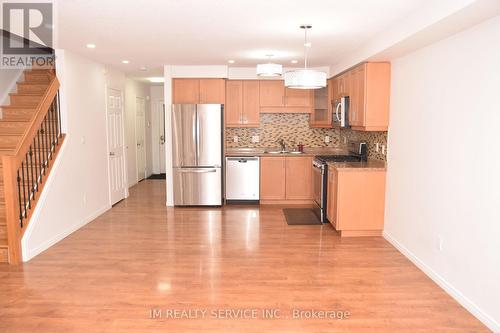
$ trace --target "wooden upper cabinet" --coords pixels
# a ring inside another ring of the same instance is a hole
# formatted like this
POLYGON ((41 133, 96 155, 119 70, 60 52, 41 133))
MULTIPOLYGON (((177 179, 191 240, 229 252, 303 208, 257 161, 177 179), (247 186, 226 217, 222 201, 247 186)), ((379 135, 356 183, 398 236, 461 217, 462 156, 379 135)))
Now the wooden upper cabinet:
POLYGON ((351 87, 350 98, 349 114, 350 118, 350 125, 354 127, 359 127, 364 126, 365 102, 365 66, 361 65, 352 70, 350 74, 352 83, 351 87))
POLYGON ((387 131, 389 122, 390 94, 390 63, 380 63, 368 62, 360 65, 344 73, 333 78, 333 92, 334 100, 338 100, 340 97, 349 96, 350 105, 349 112, 349 124, 353 130, 368 131, 387 131))
POLYGON ((390 63, 366 63, 364 76, 365 80, 364 95, 364 103, 363 126, 356 129, 371 131, 387 131, 389 122, 390 100, 390 90, 391 70, 390 63))
POLYGON ((314 105, 314 96, 312 90, 295 89, 285 88, 283 80, 260 80, 260 112, 265 113, 311 113, 314 105))
POLYGON ((173 80, 173 94, 172 98, 174 104, 225 104, 225 79, 214 79, 210 78, 208 79, 186 78, 177 78, 173 80))
POLYGON ((240 126, 242 122, 243 102, 243 82, 240 80, 228 80, 226 83, 226 95, 225 114, 225 118, 226 126, 231 127, 236 127, 240 126))
POLYGON ((173 104, 195 104, 199 103, 200 91, 200 81, 197 79, 189 79, 179 78, 177 79, 173 79, 173 97, 172 95, 173 104))
POLYGON ((312 178, 312 157, 286 157, 286 200, 309 200, 313 199, 312 178))
POLYGON ((260 108, 271 107, 285 107, 285 94, 284 81, 280 80, 260 80, 260 108))
POLYGON ((286 178, 285 171, 286 161, 285 157, 262 157, 260 160, 260 200, 285 200, 286 196, 286 178))
POLYGON ((243 124, 246 127, 260 127, 260 108, 259 103, 260 89, 260 85, 259 81, 255 80, 244 80, 243 83, 243 124))
POLYGON ((213 78, 215 79, 208 78, 210 79, 200 79, 200 94, 199 92, 200 98, 200 102, 198 103, 205 104, 225 104, 225 80, 221 79, 213 78))
POLYGON ((285 105, 291 107, 304 107, 309 108, 313 107, 313 90, 305 89, 297 89, 285 88, 285 105))
POLYGON ((228 80, 226 83, 226 94, 225 117, 227 127, 258 127, 260 123, 259 94, 259 81, 255 80, 228 80))

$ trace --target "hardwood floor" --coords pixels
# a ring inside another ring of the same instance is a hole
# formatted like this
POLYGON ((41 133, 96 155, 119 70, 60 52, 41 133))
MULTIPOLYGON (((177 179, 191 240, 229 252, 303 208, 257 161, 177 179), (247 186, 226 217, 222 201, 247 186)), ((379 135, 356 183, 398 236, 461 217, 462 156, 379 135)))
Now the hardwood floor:
POLYGON ((0 264, 0 332, 65 332, 378 332, 489 332, 486 328, 382 238, 341 239, 330 226, 288 226, 280 209, 271 207, 247 207, 170 209, 165 206, 163 180, 146 180, 131 189, 131 196, 97 219, 24 265, 16 266, 0 264), (214 310, 280 309, 280 319, 263 319, 260 311, 255 319, 213 319, 214 310), (293 309, 350 312, 348 319, 293 319, 293 309), (198 311, 206 310, 205 318, 189 319, 173 319, 167 317, 172 309, 198 311), (160 309, 161 319, 150 319, 150 309, 160 309))

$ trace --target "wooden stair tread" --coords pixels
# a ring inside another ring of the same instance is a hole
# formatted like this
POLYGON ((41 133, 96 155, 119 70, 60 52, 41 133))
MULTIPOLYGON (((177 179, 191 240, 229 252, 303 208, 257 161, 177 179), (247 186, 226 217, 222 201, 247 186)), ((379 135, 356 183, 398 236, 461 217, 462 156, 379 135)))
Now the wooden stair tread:
POLYGON ((44 94, 48 87, 48 85, 46 84, 35 83, 29 82, 20 82, 22 83, 17 83, 17 92, 20 93, 33 93, 44 94))
POLYGON ((2 105, 0 108, 4 110, 21 110, 19 109, 26 110, 30 110, 34 112, 36 111, 36 107, 31 107, 19 105, 2 105))
POLYGON ((43 92, 16 92, 12 93, 9 93, 9 96, 27 96, 31 97, 38 96, 43 96, 43 92))
POLYGON ((29 124, 29 122, 25 121, 18 121, 14 120, 10 121, 4 121, 0 120, 0 134, 18 134, 23 135, 26 130, 29 124))

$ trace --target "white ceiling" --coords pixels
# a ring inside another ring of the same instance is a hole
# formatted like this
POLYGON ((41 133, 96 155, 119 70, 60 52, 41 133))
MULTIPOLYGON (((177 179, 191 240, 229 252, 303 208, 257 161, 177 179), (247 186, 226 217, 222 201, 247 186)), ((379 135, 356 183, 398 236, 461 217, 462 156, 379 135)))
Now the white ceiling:
POLYGON ((58 35, 56 47, 70 50, 100 62, 114 66, 128 73, 137 73, 139 67, 145 66, 156 72, 165 64, 180 65, 203 65, 226 64, 229 59, 235 59, 235 66, 252 66, 262 61, 269 52, 276 55, 274 61, 289 66, 292 59, 303 61, 303 32, 298 26, 303 23, 313 24, 311 35, 310 66, 327 66, 337 63, 346 54, 358 48, 382 31, 421 7, 429 4, 430 0, 311 0, 307 1, 285 0, 178 0, 153 1, 123 0, 58 0, 57 5, 58 17, 56 30, 58 35), (87 42, 97 44, 96 49, 86 49, 87 42), (125 59, 131 61, 126 66, 120 62, 125 59))

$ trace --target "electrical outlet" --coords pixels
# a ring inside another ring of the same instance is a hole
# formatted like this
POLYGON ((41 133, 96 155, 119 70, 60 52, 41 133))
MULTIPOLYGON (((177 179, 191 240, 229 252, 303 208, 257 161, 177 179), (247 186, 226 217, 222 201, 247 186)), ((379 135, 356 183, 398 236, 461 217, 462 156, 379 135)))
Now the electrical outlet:
POLYGON ((239 139, 238 136, 233 136, 233 142, 236 143, 240 140, 239 139))
POLYGON ((381 145, 381 151, 382 155, 385 155, 386 153, 386 146, 385 145, 381 145))
POLYGON ((374 144, 376 145, 375 146, 376 152, 379 152, 380 148, 380 144, 378 142, 374 144))
POLYGON ((259 143, 260 141, 260 137, 257 135, 253 136, 252 135, 251 142, 254 143, 259 143))
POLYGON ((84 144, 86 143, 86 138, 87 137, 83 136, 81 138, 81 143, 84 144))
POLYGON ((331 142, 330 141, 330 138, 327 134, 324 138, 324 142, 327 143, 331 142))

